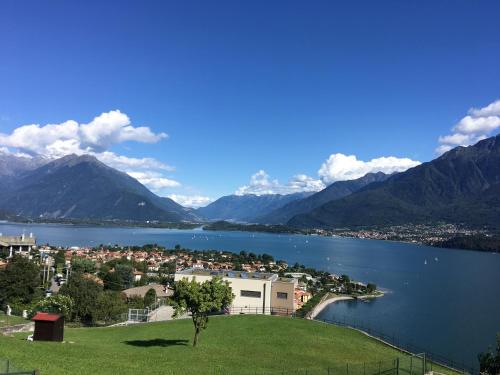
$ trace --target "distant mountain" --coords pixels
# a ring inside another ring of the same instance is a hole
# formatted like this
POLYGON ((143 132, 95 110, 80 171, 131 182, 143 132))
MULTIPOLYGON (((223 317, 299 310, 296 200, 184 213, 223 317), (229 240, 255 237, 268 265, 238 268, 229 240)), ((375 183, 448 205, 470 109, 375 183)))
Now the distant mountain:
POLYGON ((83 219, 113 219, 142 221, 147 220, 155 220, 175 222, 199 220, 192 210, 184 208, 170 199, 158 197, 132 177, 124 173, 107 166, 92 156, 87 155, 81 156, 69 155, 44 165, 34 170, 23 173, 20 177, 16 178, 12 187, 0 196, 0 208, 19 216, 28 217, 64 218, 83 219))
POLYGON ((199 208, 195 211, 200 215, 209 220, 227 220, 241 222, 254 222, 258 216, 265 215, 274 210, 290 202, 302 199, 313 193, 293 193, 295 194, 283 195, 278 194, 256 195, 251 194, 245 195, 236 195, 224 196, 204 207, 199 208))
POLYGON ((380 172, 376 173, 370 173, 358 179, 346 181, 338 181, 333 183, 324 189, 310 196, 300 200, 293 201, 265 215, 256 218, 256 222, 268 224, 285 224, 293 217, 299 214, 307 213, 324 204, 347 196, 355 192, 369 184, 386 180, 390 176, 380 172))
POLYGON ((31 171, 49 162, 49 160, 39 157, 25 157, 2 153, 0 151, 0 192, 4 193, 11 188, 12 182, 18 177, 24 173, 31 171))
POLYGON ((287 224, 298 227, 344 227, 415 223, 429 223, 441 221, 452 223, 462 223, 473 226, 488 226, 500 229, 500 135, 483 140, 472 146, 455 148, 436 159, 393 176, 383 182, 369 185, 354 193, 341 199, 327 203, 306 214, 296 215, 287 224))

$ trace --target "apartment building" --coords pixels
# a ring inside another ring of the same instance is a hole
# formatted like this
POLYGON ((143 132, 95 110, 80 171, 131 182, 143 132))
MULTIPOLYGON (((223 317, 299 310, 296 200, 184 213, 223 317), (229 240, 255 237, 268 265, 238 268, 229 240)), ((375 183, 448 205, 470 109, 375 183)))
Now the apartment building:
POLYGON ((203 282, 214 277, 219 277, 230 284, 234 297, 232 305, 228 311, 232 314, 248 313, 259 314, 277 314, 290 315, 295 312, 296 306, 294 299, 294 292, 297 280, 285 278, 280 278, 277 274, 262 272, 253 272, 218 270, 209 270, 193 269, 191 268, 176 272, 174 281, 178 281, 184 279, 190 280, 194 279, 198 282, 203 282))

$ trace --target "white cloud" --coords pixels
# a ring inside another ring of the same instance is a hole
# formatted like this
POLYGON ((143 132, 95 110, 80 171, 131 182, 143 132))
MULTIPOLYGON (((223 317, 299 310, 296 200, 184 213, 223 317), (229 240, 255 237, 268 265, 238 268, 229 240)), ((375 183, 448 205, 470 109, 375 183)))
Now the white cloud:
POLYGON ((214 200, 210 198, 205 196, 197 195, 187 195, 171 194, 167 197, 173 200, 182 206, 195 208, 205 206, 212 202, 214 200))
POLYGON ((32 157, 31 155, 19 152, 13 152, 7 148, 5 147, 0 147, 0 155, 5 155, 14 156, 22 158, 31 159, 32 157))
POLYGON ((452 129, 452 134, 439 137, 438 141, 439 145, 436 149, 436 154, 441 154, 457 146, 467 146, 475 143, 490 136, 495 130, 500 129, 500 100, 496 100, 496 101, 483 108, 472 108, 468 110, 468 115, 462 118, 452 129))
POLYGON ((130 141, 145 143, 154 143, 168 136, 164 133, 154 133, 147 127, 132 127, 129 117, 118 110, 100 114, 87 124, 80 124, 72 119, 59 124, 49 124, 42 126, 38 124, 31 124, 18 127, 10 134, 0 133, 0 146, 4 146, 17 149, 28 154, 35 154, 53 158, 57 158, 72 153, 100 153, 105 151, 114 144, 130 141))
POLYGON ((473 116, 476 117, 500 116, 500 100, 497 100, 485 107, 481 108, 471 108, 468 113, 473 116))
POLYGON ((174 168, 153 158, 135 158, 117 154, 109 150, 112 145, 130 141, 145 143, 152 143, 157 142, 167 137, 166 133, 154 133, 150 128, 142 126, 138 127, 133 126, 128 116, 118 110, 114 110, 101 114, 88 123, 80 124, 74 120, 70 120, 57 124, 49 124, 45 125, 33 124, 18 127, 10 134, 0 133, 0 152, 26 157, 41 156, 50 160, 70 154, 91 154, 107 165, 127 173, 138 180, 157 194, 166 193, 165 189, 182 186, 179 182, 164 176, 162 172, 174 172, 174 168))
POLYGON ((322 181, 314 179, 308 176, 302 174, 294 176, 287 184, 280 184, 277 179, 271 179, 269 175, 263 170, 259 170, 258 172, 251 176, 250 183, 239 188, 235 193, 237 195, 253 194, 257 195, 276 194, 288 194, 300 192, 308 192, 321 190, 325 187, 322 181))
POLYGON ((150 171, 131 171, 127 172, 130 176, 136 179, 144 185, 151 189, 154 193, 161 193, 163 189, 177 187, 181 186, 180 182, 164 177, 161 173, 150 171))
POLYGON ((339 153, 331 155, 320 167, 318 174, 323 181, 328 184, 332 183, 336 181, 357 179, 371 172, 382 172, 389 174, 396 172, 401 172, 420 164, 420 162, 407 158, 398 158, 393 156, 376 158, 369 161, 360 160, 354 155, 346 155, 339 153))
POLYGON ((153 158, 137 158, 127 157, 122 155, 118 155, 110 151, 106 151, 101 153, 95 154, 98 159, 104 163, 112 167, 120 170, 141 169, 151 169, 164 170, 170 172, 176 171, 174 167, 167 165, 153 158))

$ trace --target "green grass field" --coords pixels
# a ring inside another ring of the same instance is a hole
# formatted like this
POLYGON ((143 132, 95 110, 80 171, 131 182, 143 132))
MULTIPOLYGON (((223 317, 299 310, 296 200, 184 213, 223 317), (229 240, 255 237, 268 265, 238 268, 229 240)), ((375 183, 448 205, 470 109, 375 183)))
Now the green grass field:
MULTIPOLYGON (((357 331, 307 320, 267 316, 233 316, 211 318, 207 329, 201 333, 199 346, 194 349, 191 345, 193 329, 191 320, 181 320, 161 323, 139 324, 126 327, 102 328, 66 328, 64 343, 41 342, 29 342, 25 340, 27 334, 17 334, 12 337, 0 336, 0 357, 9 358, 16 367, 27 369, 39 369, 41 375, 74 374, 183 374, 304 374, 313 375, 318 374, 327 375, 329 366, 332 374, 347 374, 347 362, 350 367, 349 375, 362 374, 378 374, 379 360, 382 370, 390 367, 396 357, 401 357, 401 367, 409 368, 409 359, 401 353, 357 331)), ((419 373, 418 364, 413 360, 413 369, 415 374, 419 373)))
POLYGON ((0 328, 3 327, 10 326, 18 324, 28 323, 29 321, 21 317, 17 316, 12 316, 14 315, 8 316, 2 312, 0 312, 0 328))

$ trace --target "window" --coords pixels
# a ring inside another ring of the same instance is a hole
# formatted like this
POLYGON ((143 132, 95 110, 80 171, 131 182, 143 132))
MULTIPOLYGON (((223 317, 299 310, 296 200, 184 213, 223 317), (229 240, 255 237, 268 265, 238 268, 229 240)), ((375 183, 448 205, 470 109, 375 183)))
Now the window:
POLYGON ((277 292, 277 298, 280 299, 288 299, 288 293, 282 292, 277 292))
POLYGON ((261 292, 259 291, 253 291, 245 290, 241 290, 240 292, 240 296, 243 297, 261 298, 261 292))

